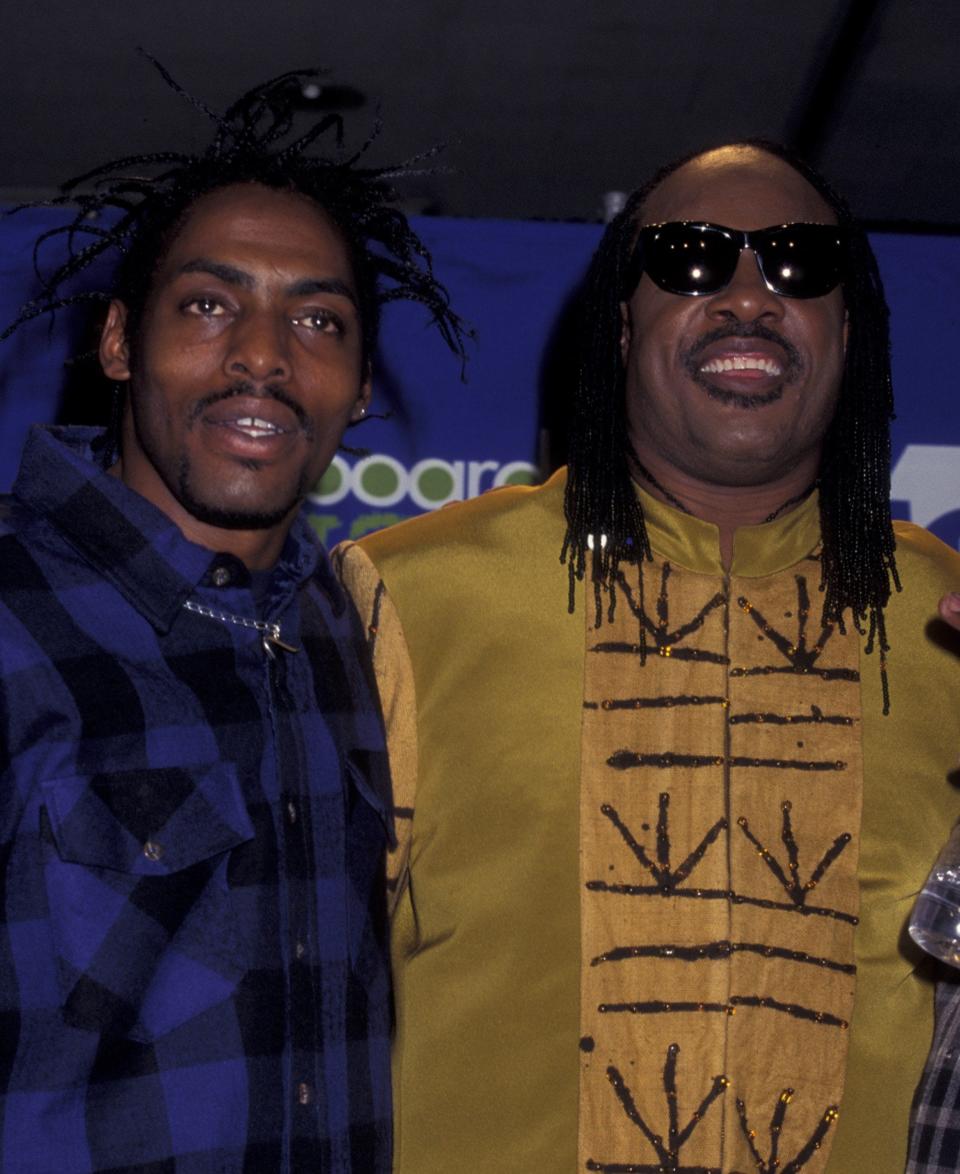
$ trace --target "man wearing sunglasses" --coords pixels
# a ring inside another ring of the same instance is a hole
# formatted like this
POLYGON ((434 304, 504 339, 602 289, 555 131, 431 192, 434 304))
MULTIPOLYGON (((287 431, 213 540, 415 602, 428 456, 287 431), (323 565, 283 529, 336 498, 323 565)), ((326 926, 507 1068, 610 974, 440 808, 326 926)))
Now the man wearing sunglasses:
POLYGON ((397 865, 393 949, 397 994, 397 1169, 407 1171, 784 1171, 878 1174, 903 1170, 910 1100, 930 1041, 933 996, 898 942, 905 916, 956 810, 946 775, 955 766, 960 714, 934 699, 957 697, 959 666, 924 631, 942 592, 960 583, 960 557, 914 526, 891 527, 888 498, 890 389, 885 303, 870 245, 841 200, 805 165, 766 145, 739 144, 692 157, 661 172, 607 229, 588 275, 568 468, 537 490, 505 490, 366 539, 342 557, 345 576, 368 613, 409 830, 397 865))

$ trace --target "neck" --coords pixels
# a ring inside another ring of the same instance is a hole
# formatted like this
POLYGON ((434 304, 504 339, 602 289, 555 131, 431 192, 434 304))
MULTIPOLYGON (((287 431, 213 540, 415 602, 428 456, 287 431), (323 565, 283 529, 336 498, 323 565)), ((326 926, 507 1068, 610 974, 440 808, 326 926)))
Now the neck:
POLYGON ((234 555, 251 571, 270 570, 278 560, 297 512, 296 507, 276 526, 246 530, 223 527, 204 522, 195 517, 158 481, 144 483, 125 469, 122 459, 107 471, 155 505, 173 521, 187 540, 217 553, 228 553, 234 555))
POLYGON ((290 523, 267 530, 237 530, 209 525, 198 521, 189 515, 182 521, 176 519, 183 534, 190 541, 218 553, 222 552, 234 555, 252 572, 267 571, 274 567, 281 554, 290 523))
POLYGON ((658 500, 717 526, 721 558, 726 568, 732 564, 735 533, 739 527, 771 521, 799 505, 816 486, 816 469, 803 465, 768 483, 744 486, 716 484, 698 479, 650 454, 645 454, 642 461, 638 459, 633 462, 634 477, 643 488, 658 500))

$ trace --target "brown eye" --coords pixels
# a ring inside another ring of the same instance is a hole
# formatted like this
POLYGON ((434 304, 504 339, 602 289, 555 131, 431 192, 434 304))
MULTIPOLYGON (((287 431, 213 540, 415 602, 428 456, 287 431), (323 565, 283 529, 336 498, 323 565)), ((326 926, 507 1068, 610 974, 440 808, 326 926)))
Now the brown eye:
POLYGON ((291 320, 294 325, 301 326, 312 332, 342 335, 345 331, 344 324, 338 315, 329 310, 323 309, 315 309, 298 313, 291 320))
POLYGON ((206 317, 221 316, 225 311, 221 303, 212 297, 194 297, 182 304, 182 310, 186 313, 206 317))

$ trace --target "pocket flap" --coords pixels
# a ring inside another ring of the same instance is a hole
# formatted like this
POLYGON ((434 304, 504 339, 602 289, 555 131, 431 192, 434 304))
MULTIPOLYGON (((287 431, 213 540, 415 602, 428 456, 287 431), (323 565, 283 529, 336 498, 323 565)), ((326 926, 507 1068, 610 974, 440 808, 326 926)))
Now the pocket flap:
POLYGON ((163 875, 176 872, 251 840, 255 835, 233 764, 217 763, 208 766, 121 771, 46 780, 42 784, 50 831, 62 861, 141 875, 163 875))

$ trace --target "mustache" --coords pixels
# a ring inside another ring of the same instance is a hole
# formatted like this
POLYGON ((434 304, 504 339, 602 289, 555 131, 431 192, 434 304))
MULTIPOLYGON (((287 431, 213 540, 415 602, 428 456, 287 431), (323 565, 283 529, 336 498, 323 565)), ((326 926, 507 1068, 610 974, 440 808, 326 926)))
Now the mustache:
POLYGON ((260 386, 245 380, 239 380, 225 388, 205 395, 195 403, 190 413, 190 424, 194 423, 207 409, 220 402, 240 396, 275 400, 291 411, 294 415, 301 430, 309 440, 314 434, 313 421, 300 404, 289 395, 283 387, 268 384, 260 386))
POLYGON ((758 339, 773 343, 783 350, 785 361, 785 366, 782 378, 785 383, 803 371, 803 361, 799 351, 791 342, 776 331, 760 322, 727 323, 704 334, 681 356, 683 364, 690 375, 699 382, 703 382, 699 372, 700 362, 704 351, 713 344, 730 338, 747 339, 758 339))

